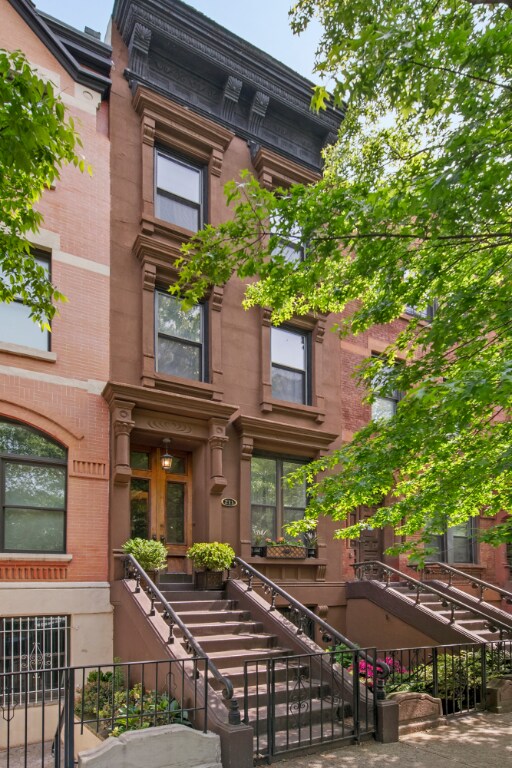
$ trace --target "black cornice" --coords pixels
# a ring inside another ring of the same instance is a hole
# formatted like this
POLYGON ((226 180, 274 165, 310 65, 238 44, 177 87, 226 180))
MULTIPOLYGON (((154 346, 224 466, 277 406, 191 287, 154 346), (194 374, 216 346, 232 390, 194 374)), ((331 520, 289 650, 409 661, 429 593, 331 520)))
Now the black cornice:
POLYGON ((108 76, 99 72, 91 71, 81 65, 62 41, 56 35, 30 0, 9 0, 11 5, 34 33, 55 57, 63 67, 75 81, 101 93, 104 98, 108 95, 111 82, 108 76))
POLYGON ((284 65, 179 0, 115 0, 113 18, 130 53, 127 75, 132 84, 141 83, 170 97, 198 112, 217 120, 245 138, 262 144, 316 170, 321 166, 320 151, 325 144, 334 140, 343 116, 343 111, 333 109, 317 114, 310 110, 312 83, 284 65), (187 92, 183 86, 186 79, 190 82, 187 92))
POLYGON ((74 57, 80 65, 89 68, 109 79, 112 60, 112 50, 111 46, 94 37, 86 32, 81 32, 45 13, 38 11, 39 15, 58 39, 74 57))

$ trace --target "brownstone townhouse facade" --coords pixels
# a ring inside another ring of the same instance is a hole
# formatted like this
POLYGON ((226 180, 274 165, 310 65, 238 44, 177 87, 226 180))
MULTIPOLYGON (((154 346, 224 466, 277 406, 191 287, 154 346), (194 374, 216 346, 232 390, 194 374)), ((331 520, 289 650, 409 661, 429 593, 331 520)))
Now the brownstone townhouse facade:
MULTIPOLYGON (((346 630, 344 582, 353 578, 352 562, 381 558, 393 535, 369 530, 358 543, 333 541, 334 523, 321 519, 315 557, 257 555, 255 533, 262 531, 275 540, 286 523, 302 515, 306 502, 306 488, 289 489, 281 482, 288 472, 345 441, 370 418, 371 410, 351 375, 364 356, 380 353, 408 319, 406 314, 390 326, 377 328, 354 340, 341 341, 330 329, 332 317, 306 316, 276 329, 266 309, 242 309, 243 286, 236 278, 212 289, 195 308, 185 312, 166 289, 176 278, 175 263, 183 243, 205 223, 218 224, 228 216, 222 186, 246 168, 268 188, 314 182, 322 172, 321 148, 335 140, 343 114, 333 109, 318 115, 309 110, 311 83, 178 0, 162 3, 139 0, 116 0, 112 28, 113 68, 111 101, 111 379, 104 393, 110 408, 112 452, 111 507, 111 544, 116 547, 132 534, 150 536, 167 543, 170 571, 187 571, 186 548, 195 541, 228 541, 237 553, 335 625, 346 630), (161 459, 169 448, 175 459, 170 472, 162 470, 161 459)), ((475 568, 479 575, 505 580, 505 553, 475 544, 474 531, 466 527, 448 533, 438 541, 439 557, 475 568)), ((380 399, 373 407, 392 412, 397 402, 380 399)))

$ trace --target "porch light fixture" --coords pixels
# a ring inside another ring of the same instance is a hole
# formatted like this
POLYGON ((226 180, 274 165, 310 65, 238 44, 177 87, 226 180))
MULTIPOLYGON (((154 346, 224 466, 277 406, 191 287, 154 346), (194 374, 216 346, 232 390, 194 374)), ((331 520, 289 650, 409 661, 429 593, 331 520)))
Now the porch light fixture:
POLYGON ((164 438, 163 441, 164 447, 164 451, 161 455, 161 465, 162 469, 166 472, 170 472, 172 467, 173 457, 169 453, 169 446, 171 442, 171 438, 164 438))

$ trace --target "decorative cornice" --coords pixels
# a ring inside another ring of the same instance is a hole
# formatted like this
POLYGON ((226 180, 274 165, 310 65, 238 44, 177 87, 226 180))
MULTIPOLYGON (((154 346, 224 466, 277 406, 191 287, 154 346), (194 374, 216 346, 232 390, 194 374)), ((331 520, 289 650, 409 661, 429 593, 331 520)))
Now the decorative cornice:
POLYGON ((258 174, 259 182, 268 188, 283 187, 287 187, 293 184, 309 184, 317 182, 320 178, 320 173, 314 172, 296 163, 286 160, 275 153, 251 141, 249 145, 253 165, 258 174))
POLYGON ((226 125, 244 138, 254 140, 313 169, 321 170, 321 149, 336 135, 344 114, 342 110, 329 109, 320 113, 313 113, 310 108, 312 83, 270 56, 230 32, 179 0, 116 0, 112 15, 126 45, 130 44, 134 28, 139 24, 151 31, 147 70, 141 73, 136 56, 130 56, 126 75, 133 85, 142 84, 179 102, 196 113, 210 116, 226 125))
POLYGON ((108 382, 102 393, 109 406, 117 400, 129 400, 133 402, 136 408, 143 409, 173 416, 183 416, 194 419, 205 420, 216 418, 227 422, 234 414, 238 410, 238 406, 167 391, 114 382, 108 382))
POLYGON ((219 176, 221 171, 223 156, 233 137, 233 133, 217 123, 197 115, 173 101, 142 86, 137 86, 133 98, 133 105, 136 111, 141 117, 143 142, 150 146, 160 142, 187 155, 201 163, 208 163, 213 174, 219 176))
POLYGON ((111 47, 101 44, 92 45, 85 35, 76 30, 72 30, 56 20, 40 14, 30 0, 9 0, 11 5, 48 50, 75 81, 85 86, 101 93, 104 98, 108 95, 111 83, 109 76, 111 47), (77 45, 79 38, 83 44, 77 45))
POLYGON ((334 441, 338 438, 337 434, 290 424, 277 422, 273 420, 244 416, 238 416, 234 422, 235 427, 245 442, 247 438, 252 438, 259 447, 266 447, 283 452, 288 450, 295 455, 302 455, 311 457, 313 453, 329 448, 334 441))

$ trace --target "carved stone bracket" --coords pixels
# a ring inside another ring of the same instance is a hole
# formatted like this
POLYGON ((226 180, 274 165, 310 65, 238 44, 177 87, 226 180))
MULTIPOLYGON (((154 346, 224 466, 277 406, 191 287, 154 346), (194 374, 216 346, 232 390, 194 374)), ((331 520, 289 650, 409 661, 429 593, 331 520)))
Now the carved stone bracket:
POLYGON ((223 301, 224 295, 224 290, 223 286, 213 286, 210 292, 209 300, 212 311, 220 312, 222 308, 223 301))
POLYGON ((251 132, 258 133, 266 114, 270 99, 268 95, 260 91, 256 91, 251 104, 249 120, 249 128, 251 132))
POLYGON ((248 436, 245 434, 241 434, 240 439, 240 449, 241 459, 247 461, 251 461, 254 449, 254 442, 253 438, 248 436))
POLYGON ((149 76, 149 68, 148 59, 152 33, 150 29, 139 22, 136 22, 133 29, 128 47, 130 59, 130 66, 132 71, 136 74, 145 78, 149 76))
POLYGON ((115 484, 122 485, 129 483, 131 478, 130 455, 130 435, 135 423, 132 417, 132 413, 136 403, 118 400, 114 400, 111 409, 111 414, 113 433, 113 479, 115 484))
POLYGON ((238 102, 243 83, 242 80, 230 75, 227 79, 224 89, 223 98, 223 117, 228 121, 232 119, 234 113, 235 107, 238 102))
POLYGON ((211 482, 210 489, 210 493, 215 494, 220 494, 227 485, 227 481, 223 474, 223 454, 224 448, 229 439, 226 435, 225 430, 225 424, 217 420, 213 419, 209 421, 209 436, 208 441, 210 449, 210 476, 211 482))
POLYGON ((338 136, 337 133, 333 132, 328 132, 326 136, 323 144, 323 148, 325 148, 333 144, 337 141, 338 136))

